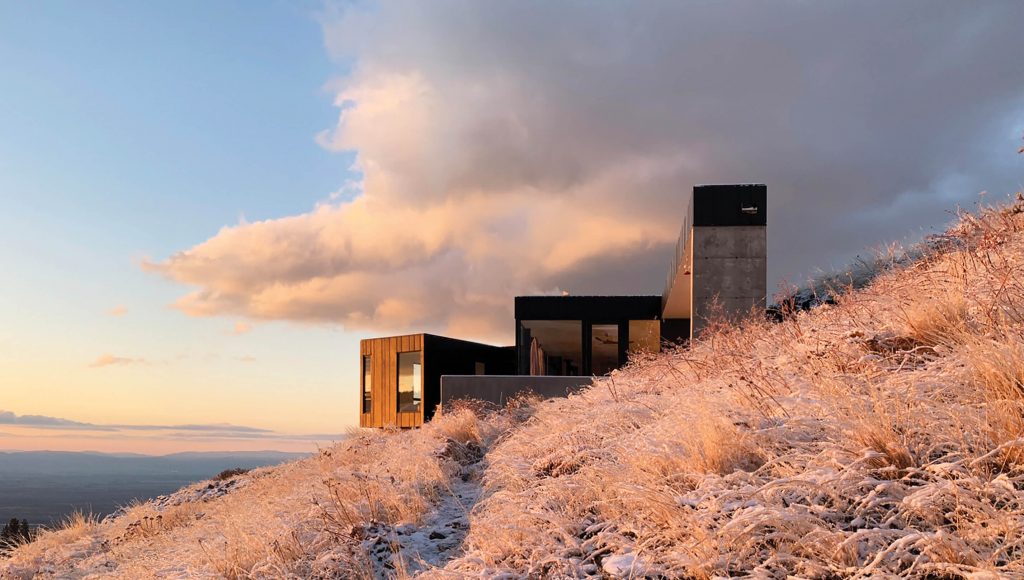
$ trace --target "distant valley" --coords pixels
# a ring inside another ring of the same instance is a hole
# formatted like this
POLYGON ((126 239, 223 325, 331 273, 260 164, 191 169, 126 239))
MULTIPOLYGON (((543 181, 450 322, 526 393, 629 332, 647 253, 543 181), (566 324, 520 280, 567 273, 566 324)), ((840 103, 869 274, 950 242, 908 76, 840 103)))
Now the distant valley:
POLYGON ((276 464, 300 458, 306 454, 267 451, 263 452, 213 453, 182 453, 163 456, 82 452, 0 452, 0 523, 12 518, 27 519, 32 525, 50 525, 76 510, 103 516, 134 499, 146 499, 172 492, 187 484, 211 478, 223 470, 237 467, 247 469, 276 464))

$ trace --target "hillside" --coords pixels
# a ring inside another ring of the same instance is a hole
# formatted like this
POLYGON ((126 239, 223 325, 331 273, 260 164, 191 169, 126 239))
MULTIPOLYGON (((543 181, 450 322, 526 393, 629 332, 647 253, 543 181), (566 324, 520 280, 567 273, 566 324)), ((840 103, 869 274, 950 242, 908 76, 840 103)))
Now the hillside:
POLYGON ((1024 575, 1024 202, 969 214, 912 260, 875 264, 882 270, 867 287, 842 293, 835 302, 770 323, 753 317, 738 328, 721 328, 690 349, 643 357, 577 396, 544 402, 524 401, 499 411, 467 407, 449 411, 419 431, 358 433, 318 456, 219 482, 202 483, 99 524, 81 519, 18 550, 10 561, 0 563, 0 578, 59 577, 255 577, 259 578, 490 577, 708 577, 736 575, 820 578, 897 574, 925 578, 983 578, 1024 575))

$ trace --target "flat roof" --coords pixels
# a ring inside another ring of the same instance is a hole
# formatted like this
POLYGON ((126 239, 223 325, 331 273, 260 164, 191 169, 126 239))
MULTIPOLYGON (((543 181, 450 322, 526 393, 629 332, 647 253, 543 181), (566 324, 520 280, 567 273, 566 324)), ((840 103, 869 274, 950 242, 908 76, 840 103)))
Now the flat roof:
POLYGON ((644 320, 660 319, 661 309, 661 295, 563 296, 542 295, 538 296, 515 296, 515 316, 517 320, 621 320, 625 319, 644 320))

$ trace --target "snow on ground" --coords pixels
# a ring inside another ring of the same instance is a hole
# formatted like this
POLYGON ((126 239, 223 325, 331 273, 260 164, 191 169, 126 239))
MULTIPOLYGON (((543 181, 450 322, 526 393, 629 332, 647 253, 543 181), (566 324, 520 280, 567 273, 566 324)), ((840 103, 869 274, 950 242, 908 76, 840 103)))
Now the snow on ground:
POLYGON ((574 578, 851 577, 988 578, 1024 576, 1024 203, 965 217, 940 247, 900 263, 867 286, 807 312, 794 313, 775 325, 752 317, 738 328, 719 330, 689 349, 642 356, 576 396, 543 402, 522 400, 503 410, 467 407, 447 410, 428 425, 413 431, 359 431, 313 458, 197 486, 125 510, 101 523, 81 519, 18 550, 0 566, 0 578, 574 578))
POLYGON ((362 545, 374 560, 375 575, 380 578, 391 577, 399 567, 398 561, 403 561, 406 573, 413 574, 443 568, 452 557, 461 554, 461 547, 469 526, 469 513, 479 499, 481 489, 478 481, 468 480, 464 481, 461 477, 454 480, 450 490, 443 494, 440 501, 425 518, 421 525, 405 524, 395 526, 376 524, 367 527, 362 545))

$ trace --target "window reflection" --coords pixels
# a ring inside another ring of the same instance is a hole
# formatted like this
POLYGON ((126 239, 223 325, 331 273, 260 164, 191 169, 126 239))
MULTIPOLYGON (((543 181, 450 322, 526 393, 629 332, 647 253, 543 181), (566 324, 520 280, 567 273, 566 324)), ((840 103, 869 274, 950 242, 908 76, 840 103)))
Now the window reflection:
POLYGON ((561 320, 521 321, 520 338, 522 347, 529 351, 529 364, 528 375, 539 375, 579 376, 582 371, 582 322, 561 320))
POLYGON ((419 410, 422 397, 422 365, 421 352, 404 352, 398 353, 398 412, 414 412, 419 410))
POLYGON ((656 320, 629 320, 629 352, 647 352, 656 353, 660 351, 660 321, 656 320))
POLYGON ((371 412, 372 406, 372 400, 371 396, 372 390, 372 360, 370 356, 363 356, 363 395, 362 412, 367 413, 371 412))
POLYGON ((619 333, 617 324, 594 324, 591 328, 591 374, 600 376, 606 374, 619 367, 619 333))

